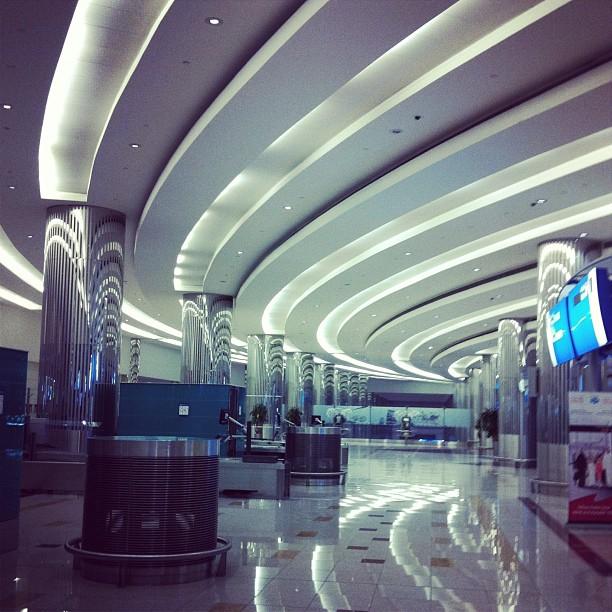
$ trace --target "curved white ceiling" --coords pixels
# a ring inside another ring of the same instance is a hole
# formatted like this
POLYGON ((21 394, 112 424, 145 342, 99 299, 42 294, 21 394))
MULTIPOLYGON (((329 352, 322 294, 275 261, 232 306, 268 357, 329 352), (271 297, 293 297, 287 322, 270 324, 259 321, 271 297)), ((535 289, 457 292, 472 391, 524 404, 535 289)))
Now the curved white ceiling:
MULTIPOLYGON (((39 199, 35 163, 38 141, 52 127, 73 149, 57 151, 57 175, 66 179, 52 188, 77 200, 117 208, 127 215, 126 300, 128 331, 177 343, 180 336, 179 292, 204 289, 236 296, 234 330, 238 344, 249 333, 283 333, 290 347, 371 375, 449 377, 449 366, 486 347, 498 316, 535 317, 535 271, 538 241, 578 235, 604 243, 612 242, 612 18, 609 1, 571 2, 556 0, 492 3, 487 0, 350 0, 249 0, 150 3, 140 31, 113 32, 113 49, 92 38, 90 52, 97 62, 94 81, 111 79, 120 87, 87 105, 81 92, 69 93, 64 118, 76 121, 71 129, 64 119, 43 124, 42 114, 71 16, 71 3, 23 1, 19 10, 7 9, 9 60, 0 69, 13 108, 2 110, 2 173, 5 183, 0 211, 0 299, 19 295, 35 304, 39 288, 45 204, 39 199), (40 33, 36 54, 22 30, 40 33), (22 61, 37 67, 28 80, 20 69, 22 61), (86 126, 82 141, 73 137, 78 125, 86 126), (220 27, 206 23, 210 15, 222 18, 220 27)), ((82 0, 81 6, 103 11, 104 2, 82 0)), ((129 0, 115 1, 110 16, 130 6, 129 0)), ((87 82, 77 60, 74 83, 87 82)))

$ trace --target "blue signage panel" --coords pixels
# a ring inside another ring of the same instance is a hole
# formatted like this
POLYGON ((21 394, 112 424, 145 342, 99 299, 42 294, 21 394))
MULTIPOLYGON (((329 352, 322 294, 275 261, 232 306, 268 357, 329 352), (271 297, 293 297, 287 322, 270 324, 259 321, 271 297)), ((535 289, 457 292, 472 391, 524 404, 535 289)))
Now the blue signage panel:
POLYGON ((567 296, 569 321, 572 338, 577 355, 582 355, 610 343, 612 330, 612 297, 606 268, 593 268, 572 290, 567 296))
POLYGON ((552 363, 556 366, 576 358, 576 354, 570 333, 568 313, 568 303, 566 298, 564 298, 549 310, 546 315, 547 342, 552 363))

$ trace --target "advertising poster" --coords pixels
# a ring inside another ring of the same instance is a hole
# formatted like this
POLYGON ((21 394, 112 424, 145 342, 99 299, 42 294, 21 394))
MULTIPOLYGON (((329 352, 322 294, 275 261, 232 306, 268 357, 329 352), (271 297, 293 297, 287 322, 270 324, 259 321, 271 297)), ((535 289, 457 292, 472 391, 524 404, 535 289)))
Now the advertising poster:
POLYGON ((612 393, 569 392, 569 508, 568 523, 612 523, 612 393))

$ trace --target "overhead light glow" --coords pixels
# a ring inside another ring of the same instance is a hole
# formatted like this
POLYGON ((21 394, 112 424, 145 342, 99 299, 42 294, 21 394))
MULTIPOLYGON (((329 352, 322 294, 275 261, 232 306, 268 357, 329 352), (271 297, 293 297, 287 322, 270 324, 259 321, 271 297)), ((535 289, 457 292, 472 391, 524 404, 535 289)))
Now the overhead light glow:
POLYGON ((182 346, 182 342, 179 340, 177 340, 169 338, 161 338, 161 337, 157 339, 161 342, 175 346, 180 347, 182 346))
POLYGON ((139 3, 138 10, 128 11, 122 2, 102 3, 95 0, 78 0, 53 77, 46 102, 38 154, 40 195, 44 199, 86 202, 95 158, 114 109, 158 26, 174 0, 149 0, 139 3), (107 45, 101 43, 101 32, 107 28, 113 31, 114 48, 110 54, 107 45), (98 95, 90 96, 94 87, 98 95), (74 138, 74 134, 84 134, 79 138, 74 138))
POLYGON ((217 26, 222 24, 223 23, 222 19, 221 19, 217 17, 211 17, 207 19, 207 23, 210 25, 217 26))
POLYGON ((141 145, 138 143, 131 143, 130 146, 131 148, 136 149, 140 148, 141 145))
POLYGON ((588 236, 588 233, 586 232, 581 232, 579 236, 580 238, 584 238, 588 236))
POLYGON ((13 105, 9 104, 6 103, 2 105, 2 108, 5 110, 11 110, 13 105))
POLYGON ((42 306, 39 305, 8 289, 4 287, 0 286, 0 300, 4 300, 11 303, 26 309, 31 310, 42 310, 42 306))
POLYGON ((474 273, 475 272, 478 272, 482 269, 478 267, 474 267, 476 268, 473 268, 474 273))
POLYGON ((16 188, 16 186, 14 185, 8 185, 8 189, 11 190, 15 190, 16 188))
POLYGON ((285 211, 286 210, 288 211, 291 210, 292 210, 292 206, 288 205, 287 205, 283 207, 285 211))

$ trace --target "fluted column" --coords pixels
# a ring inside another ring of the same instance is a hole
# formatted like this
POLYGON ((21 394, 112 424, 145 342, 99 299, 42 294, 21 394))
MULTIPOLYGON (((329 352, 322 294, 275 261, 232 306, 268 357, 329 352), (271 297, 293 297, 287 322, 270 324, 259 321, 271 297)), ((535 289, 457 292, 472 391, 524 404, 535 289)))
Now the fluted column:
POLYGON ((334 364, 324 364, 323 371, 323 384, 324 394, 323 401, 320 403, 330 406, 336 404, 336 370, 334 364))
POLYGON ((181 379, 181 383, 190 384, 198 384, 206 382, 206 372, 210 369, 207 360, 209 353, 208 349, 209 339, 205 324, 206 303, 203 293, 189 293, 183 294, 182 313, 181 379))
POLYGON ((282 410, 284 390, 284 380, 285 370, 284 365, 283 336, 277 335, 249 335, 247 339, 247 353, 248 357, 247 374, 247 416, 256 404, 264 404, 268 410, 268 422, 274 422, 274 416, 277 412, 281 414, 282 410))
POLYGON ((301 359, 301 376, 303 395, 303 410, 305 421, 306 423, 310 423, 313 411, 313 406, 315 402, 315 390, 314 379, 315 371, 314 356, 309 353, 303 353, 301 359))
POLYGON ((337 391, 336 404, 339 405, 345 406, 349 404, 349 375, 347 371, 343 370, 339 370, 337 373, 337 391))
MULTIPOLYGON (((476 436, 475 424, 483 410, 482 401, 481 368, 472 368, 470 373, 468 385, 468 401, 470 412, 470 427, 469 436, 474 440, 476 436)), ((486 439, 484 437, 482 441, 484 443, 486 439)))
POLYGON ((481 373, 482 395, 482 410, 496 409, 496 387, 497 365, 497 357, 494 355, 483 355, 482 360, 481 373))
POLYGON ((566 482, 568 458, 567 448, 568 438, 568 394, 570 383, 570 362, 553 367, 548 350, 546 335, 546 313, 556 303, 558 295, 566 282, 598 254, 599 250, 590 245, 574 240, 559 240, 542 243, 539 247, 538 256, 537 319, 537 363, 539 371, 539 386, 537 416, 537 475, 540 480, 566 482))
POLYGON ((498 325, 499 384, 499 429, 500 435, 499 456, 510 459, 523 459, 521 449, 525 447, 521 442, 521 419, 526 408, 520 386, 526 367, 526 355, 525 351, 526 331, 523 321, 514 319, 502 319, 498 325))
POLYGON ((205 336, 208 340, 205 349, 208 353, 204 360, 204 365, 208 368, 205 372, 204 382, 212 384, 230 384, 231 374, 231 338, 232 332, 233 298, 229 296, 209 293, 204 295, 205 307, 203 311, 204 318, 205 336))
POLYGON ((349 377, 349 388, 348 392, 349 396, 349 405, 355 406, 359 405, 359 374, 350 374, 349 377))
POLYGON ((314 365, 313 390, 313 405, 318 404, 324 404, 324 398, 323 379, 324 377, 323 372, 324 364, 318 363, 314 365))
POLYGON ((138 382, 140 367, 141 343, 141 338, 130 338, 130 354, 129 377, 128 379, 130 383, 134 383, 138 382))
POLYGON ((285 401, 287 409, 296 408, 303 413, 303 386, 301 366, 302 353, 298 352, 293 352, 286 355, 285 375, 286 397, 285 401))
POLYGON ((367 393, 368 375, 359 375, 359 381, 358 379, 359 389, 359 398, 358 405, 363 406, 368 406, 368 391, 367 393))
POLYGON ((48 416, 49 441, 57 448, 70 453, 83 453, 87 432, 115 434, 118 400, 121 309, 122 305, 125 222, 123 213, 95 206, 78 205, 74 206, 55 206, 48 209, 45 236, 44 261, 44 286, 42 312, 39 378, 40 398, 44 413, 48 416))

